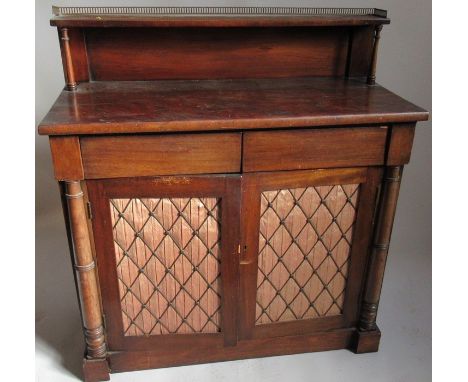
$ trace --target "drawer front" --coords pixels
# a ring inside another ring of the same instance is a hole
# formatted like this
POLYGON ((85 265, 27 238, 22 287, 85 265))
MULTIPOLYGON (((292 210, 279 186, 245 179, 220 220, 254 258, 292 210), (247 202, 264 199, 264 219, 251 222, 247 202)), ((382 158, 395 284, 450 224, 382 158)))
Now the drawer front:
POLYGON ((384 163, 387 132, 387 127, 370 127, 368 128, 342 128, 303 130, 275 131, 267 132, 248 132, 244 134, 243 157, 243 171, 247 172, 323 168, 380 165, 384 163))
POLYGON ((227 134, 177 134, 152 136, 85 137, 80 140, 85 178, 89 179, 163 175, 184 174, 192 174, 233 173, 240 172, 241 160, 241 135, 237 133, 229 133, 227 134))

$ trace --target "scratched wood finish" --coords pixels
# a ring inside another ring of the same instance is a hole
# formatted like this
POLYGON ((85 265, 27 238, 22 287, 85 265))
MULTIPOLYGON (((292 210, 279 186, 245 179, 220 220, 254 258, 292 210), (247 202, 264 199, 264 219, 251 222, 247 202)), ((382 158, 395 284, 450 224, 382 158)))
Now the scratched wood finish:
POLYGON ((85 176, 89 179, 138 176, 214 173, 231 173, 240 171, 241 159, 241 135, 234 133, 228 134, 210 134, 139 136, 89 137, 80 138, 85 176))
POLYGON ((287 78, 283 79, 250 79, 191 81, 95 82, 79 84, 76 92, 63 91, 39 127, 39 134, 106 134, 127 133, 245 129, 258 129, 340 125, 379 124, 426 120, 428 113, 378 85, 370 87, 366 85, 365 80, 330 78, 287 78))

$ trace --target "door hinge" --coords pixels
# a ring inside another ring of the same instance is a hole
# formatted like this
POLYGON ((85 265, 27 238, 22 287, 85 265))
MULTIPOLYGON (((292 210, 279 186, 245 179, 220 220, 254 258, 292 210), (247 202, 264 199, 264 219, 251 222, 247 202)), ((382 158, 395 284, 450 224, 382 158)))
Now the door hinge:
POLYGON ((88 219, 92 220, 93 218, 91 203, 88 201, 86 202, 86 206, 88 217, 88 219))

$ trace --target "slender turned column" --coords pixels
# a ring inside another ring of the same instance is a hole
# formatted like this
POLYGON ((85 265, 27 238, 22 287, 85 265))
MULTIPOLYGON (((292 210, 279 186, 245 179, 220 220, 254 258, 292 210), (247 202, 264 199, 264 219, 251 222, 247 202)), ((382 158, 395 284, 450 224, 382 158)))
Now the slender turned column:
POLYGON ((376 81, 376 75, 377 57, 380 38, 380 34, 383 26, 380 24, 375 27, 374 38, 374 42, 371 63, 369 73, 367 79, 367 83, 370 85, 374 85, 376 81))
POLYGON ((76 90, 77 85, 74 73, 73 65, 69 40, 68 28, 60 28, 59 31, 60 35, 60 39, 62 50, 62 54, 64 66, 66 85, 67 90, 72 90, 70 91, 76 90))
POLYGON ((83 192, 79 181, 65 181, 65 197, 67 201, 70 228, 73 247, 74 267, 76 274, 86 344, 87 358, 91 359, 98 358, 104 358, 106 355, 106 348, 101 310, 95 266, 88 229, 86 211, 83 198, 83 192))
POLYGON ((378 214, 370 260, 360 319, 359 328, 362 331, 371 331, 377 329, 376 322, 376 318, 385 268, 388 253, 389 245, 396 208, 400 185, 401 177, 403 166, 387 167, 385 174, 381 193, 379 210, 378 214))

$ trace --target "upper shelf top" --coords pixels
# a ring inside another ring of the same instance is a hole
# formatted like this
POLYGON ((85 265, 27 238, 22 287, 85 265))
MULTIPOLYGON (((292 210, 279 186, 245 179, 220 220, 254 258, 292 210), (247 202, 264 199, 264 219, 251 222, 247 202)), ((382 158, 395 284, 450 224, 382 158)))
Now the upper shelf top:
POLYGON ((318 78, 276 78, 269 79, 212 80, 112 81, 81 83, 74 92, 63 91, 48 114, 39 126, 39 133, 49 135, 139 133, 185 132, 189 131, 240 130, 303 127, 398 123, 412 122, 427 120, 427 112, 380 86, 369 86, 360 79, 318 78))
POLYGON ((387 11, 374 8, 317 8, 295 7, 59 7, 53 6, 53 12, 54 16, 51 20, 51 25, 59 27, 243 27, 268 26, 272 27, 291 26, 353 26, 379 24, 388 24, 387 11))

